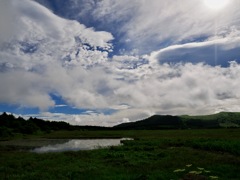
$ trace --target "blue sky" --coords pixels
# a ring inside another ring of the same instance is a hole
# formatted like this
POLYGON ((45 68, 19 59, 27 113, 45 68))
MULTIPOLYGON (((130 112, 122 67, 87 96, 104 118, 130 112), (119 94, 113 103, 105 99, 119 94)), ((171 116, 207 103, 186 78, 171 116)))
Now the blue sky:
POLYGON ((0 112, 7 112, 23 116, 27 118, 31 116, 58 121, 65 121, 73 124, 111 126, 124 122, 129 122, 145 118, 155 114, 170 114, 174 115, 189 114, 209 114, 224 111, 240 111, 240 79, 240 0, 176 0, 172 1, 156 0, 100 0, 70 0, 66 1, 48 0, 2 0, 0 6, 0 112))

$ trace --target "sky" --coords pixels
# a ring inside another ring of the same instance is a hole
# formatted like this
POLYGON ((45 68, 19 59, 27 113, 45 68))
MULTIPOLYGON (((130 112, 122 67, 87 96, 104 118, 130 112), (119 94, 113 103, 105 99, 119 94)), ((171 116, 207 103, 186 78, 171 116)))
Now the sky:
POLYGON ((198 115, 211 114, 223 111, 235 112, 240 110, 240 0, 234 0, 126 0, 70 0, 66 1, 56 0, 0 0, 0 112, 6 112, 27 118, 34 117, 55 121, 63 121, 76 125, 88 125, 109 126, 143 119, 155 114, 186 115, 198 115))

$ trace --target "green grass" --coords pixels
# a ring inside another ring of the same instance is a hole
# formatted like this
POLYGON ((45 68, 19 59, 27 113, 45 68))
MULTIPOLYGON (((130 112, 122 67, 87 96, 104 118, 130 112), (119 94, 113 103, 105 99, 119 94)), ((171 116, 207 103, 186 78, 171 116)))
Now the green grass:
MULTIPOLYGON (((215 130, 175 130, 163 131, 159 130, 151 131, 74 131, 61 131, 39 136, 38 138, 81 138, 88 137, 92 138, 97 137, 132 137, 137 140, 131 141, 125 141, 123 146, 87 151, 69 152, 53 153, 37 154, 29 152, 21 152, 14 150, 9 151, 6 147, 0 145, 0 179, 95 179, 177 179, 175 180, 188 176, 194 177, 201 176, 210 179, 210 177, 218 177, 218 179, 240 179, 240 131, 237 129, 219 129, 215 130), (189 174, 189 172, 201 172, 199 175, 195 174, 189 174), (191 167, 185 166, 191 164, 191 167)), ((28 137, 32 139, 37 137, 28 137)))
POLYGON ((201 121, 204 123, 210 123, 210 125, 212 120, 212 124, 213 123, 217 121, 220 127, 229 128, 235 128, 240 127, 240 112, 221 112, 219 113, 210 115, 192 116, 185 115, 179 117, 183 120, 182 121, 186 123, 188 121, 197 123, 196 122, 196 120, 201 121))

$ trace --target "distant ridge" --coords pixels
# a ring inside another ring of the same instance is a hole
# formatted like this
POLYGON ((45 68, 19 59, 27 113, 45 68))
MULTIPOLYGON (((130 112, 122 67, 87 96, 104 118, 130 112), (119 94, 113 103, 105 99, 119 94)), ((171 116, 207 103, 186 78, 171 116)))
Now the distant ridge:
POLYGON ((112 127, 115 129, 153 129, 177 129, 182 128, 183 125, 181 120, 180 117, 176 116, 166 115, 155 115, 146 119, 134 122, 125 123, 112 127))
POLYGON ((190 129, 217 128, 236 128, 240 127, 240 113, 238 112, 222 112, 215 114, 211 115, 195 116, 190 116, 186 115, 182 116, 158 115, 155 115, 143 120, 138 121, 134 122, 125 123, 114 126, 113 129, 117 129, 121 130, 126 129, 126 130, 137 129, 184 129, 192 128, 190 129))

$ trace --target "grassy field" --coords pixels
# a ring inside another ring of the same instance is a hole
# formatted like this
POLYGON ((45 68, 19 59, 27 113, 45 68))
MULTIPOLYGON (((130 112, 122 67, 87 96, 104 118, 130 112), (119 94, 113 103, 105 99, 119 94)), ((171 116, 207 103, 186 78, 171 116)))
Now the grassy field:
POLYGON ((236 180, 240 179, 240 129, 212 129, 210 130, 167 130, 125 131, 58 131, 46 134, 35 136, 26 136, 25 139, 45 138, 54 139, 58 138, 62 139, 79 138, 91 138, 130 137, 134 138, 134 141, 125 141, 123 146, 112 147, 103 149, 73 152, 63 152, 38 154, 26 151, 19 151, 4 145, 0 145, 0 179, 97 179, 162 179, 166 180, 175 179, 217 179, 236 180))

